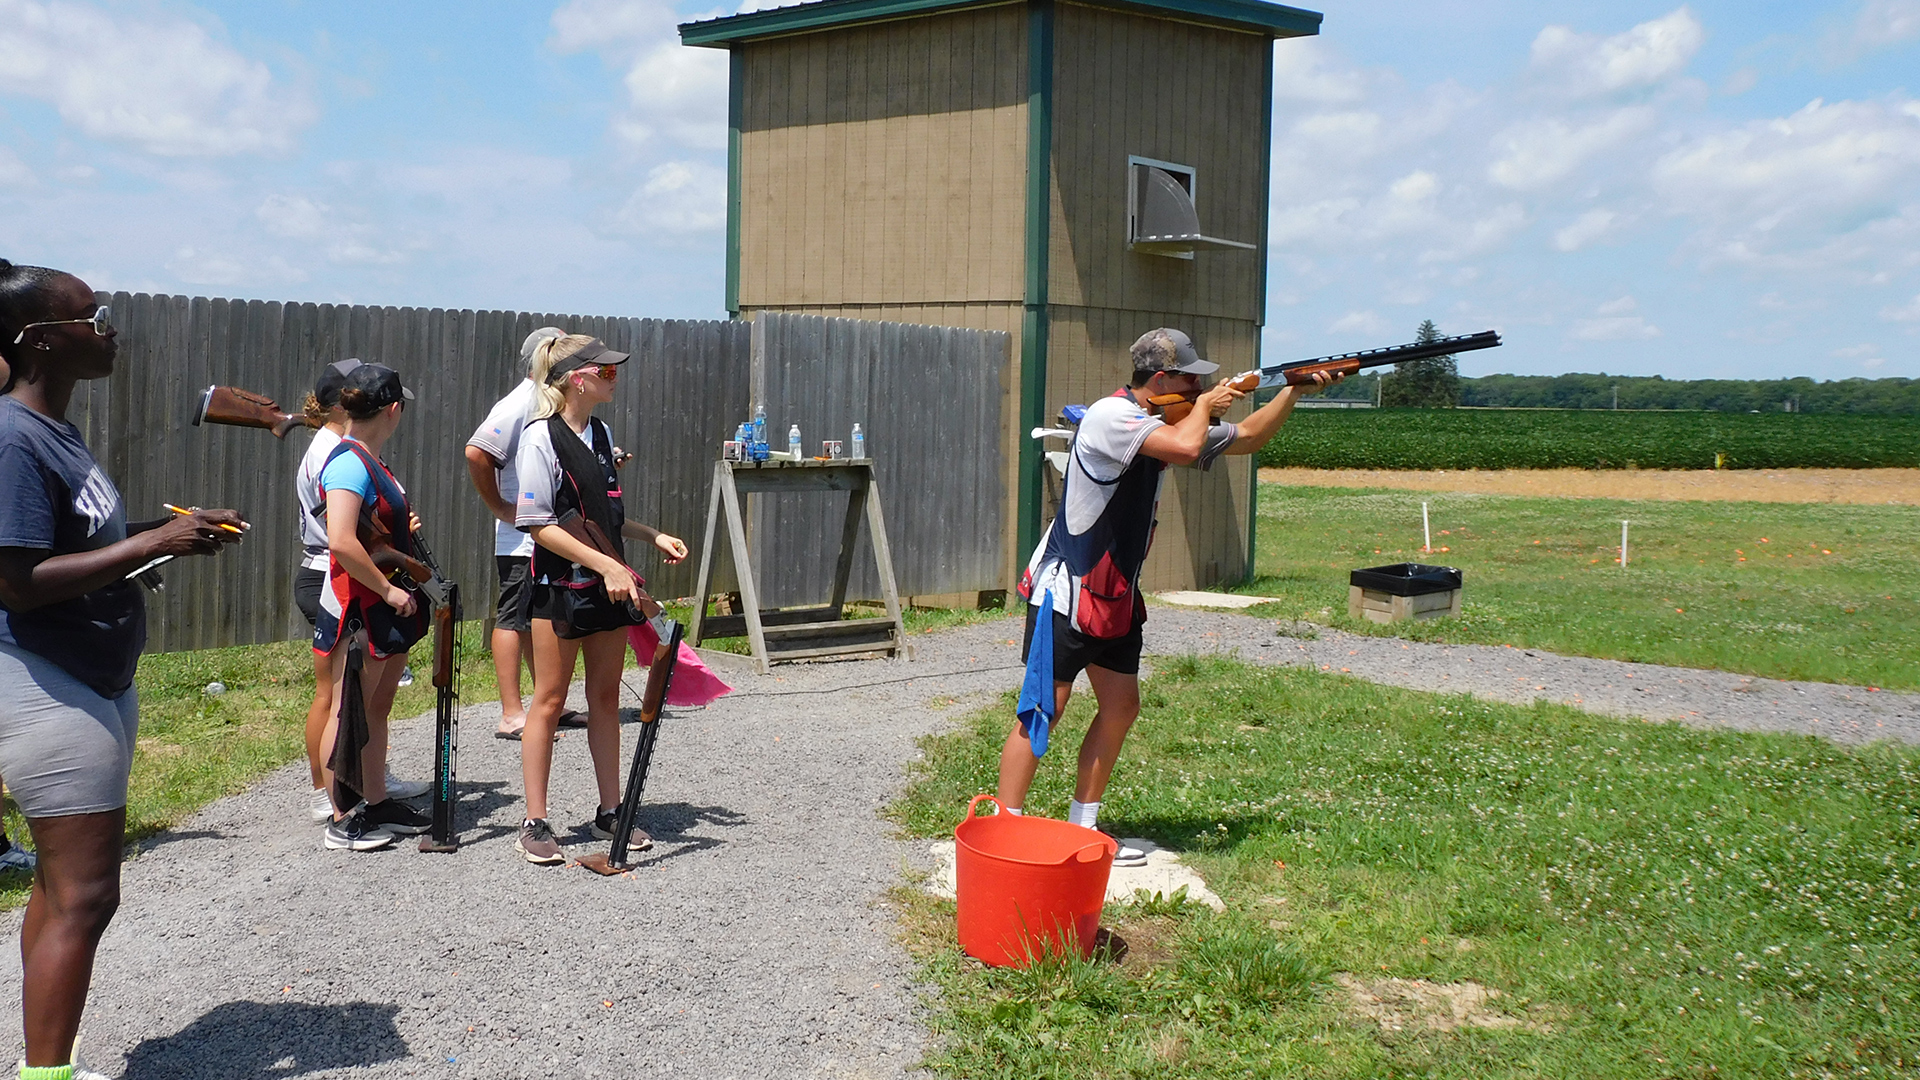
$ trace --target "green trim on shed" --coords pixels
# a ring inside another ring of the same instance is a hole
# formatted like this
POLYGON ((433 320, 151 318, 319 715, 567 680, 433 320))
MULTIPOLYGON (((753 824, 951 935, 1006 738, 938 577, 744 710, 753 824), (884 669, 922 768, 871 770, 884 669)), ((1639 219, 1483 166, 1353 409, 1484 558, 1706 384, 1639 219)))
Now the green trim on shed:
POLYGON ((742 158, 741 131, 744 120, 744 78, 746 70, 744 51, 734 48, 730 53, 730 77, 728 111, 727 164, 727 225, 725 243, 725 302, 730 318, 738 318, 741 310, 740 293, 741 262, 742 158))
MULTIPOLYGON (((728 47, 744 42, 867 23, 880 22, 998 5, 1005 0, 823 0, 816 2, 682 24, 678 26, 684 46, 728 47)), ((1085 0, 1093 6, 1135 11, 1155 16, 1280 37, 1318 35, 1322 13, 1255 0, 1085 0)))
POLYGON ((1028 49, 1028 128, 1025 230, 1025 277, 1021 360, 1017 539, 1020 568, 1040 540, 1041 469, 1046 465, 1040 442, 1027 437, 1032 428, 1046 426, 1046 403, 1049 314, 1048 287, 1050 239, 1054 32, 1054 0, 1030 0, 1028 49))
MULTIPOLYGON (((1259 296, 1254 351, 1256 367, 1263 362, 1263 341, 1268 291, 1268 270, 1267 243, 1270 231, 1271 186, 1271 157, 1274 85, 1274 60, 1271 50, 1264 70, 1261 133, 1262 144, 1270 149, 1261 159, 1259 188, 1268 195, 1262 202, 1259 213, 1259 240, 1262 250, 1257 269, 1259 296)), ((1249 498, 1244 581, 1251 582, 1256 575, 1257 528, 1259 503, 1259 459, 1256 453, 1249 461, 1249 498)))

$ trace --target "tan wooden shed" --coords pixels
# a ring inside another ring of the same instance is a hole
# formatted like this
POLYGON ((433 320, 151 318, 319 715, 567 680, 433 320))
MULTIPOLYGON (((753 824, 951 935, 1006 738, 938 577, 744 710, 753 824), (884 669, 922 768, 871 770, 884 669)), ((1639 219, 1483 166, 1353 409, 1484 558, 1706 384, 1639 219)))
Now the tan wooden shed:
MULTIPOLYGON (((1014 335, 1014 375, 1003 389, 1010 499, 1007 580, 1010 585, 1039 537, 1044 460, 1026 431, 1049 423, 1063 405, 1090 402, 1126 382, 1129 344, 1153 326, 1178 326, 1227 373, 1257 366, 1264 318, 1274 39, 1317 34, 1321 14, 1254 0, 1020 0, 829 0, 682 25, 683 44, 730 50, 727 306, 736 317, 783 311, 994 329, 1014 335)), ((1163 488, 1159 530, 1144 582, 1149 589, 1188 588, 1241 579, 1251 572, 1253 478, 1250 458, 1230 458, 1207 473, 1172 469, 1163 488)))

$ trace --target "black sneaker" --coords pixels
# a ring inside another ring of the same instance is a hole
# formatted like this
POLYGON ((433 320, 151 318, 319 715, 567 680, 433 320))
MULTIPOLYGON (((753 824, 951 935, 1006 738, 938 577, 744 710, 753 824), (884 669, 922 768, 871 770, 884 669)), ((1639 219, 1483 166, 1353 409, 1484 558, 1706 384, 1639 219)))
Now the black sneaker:
POLYGON ((556 839, 548 822, 542 818, 525 821, 521 829, 515 845, 528 862, 543 865, 551 865, 566 862, 566 856, 563 848, 556 839))
POLYGON ((1112 864, 1117 867, 1133 867, 1144 866, 1148 864, 1147 854, 1144 850, 1127 843, 1109 829, 1096 826, 1096 830, 1114 840, 1118 848, 1112 864))
MULTIPOLYGON (((597 813, 591 827, 591 834, 598 839, 610 840, 614 839, 619 811, 617 807, 612 810, 597 813)), ((636 826, 631 830, 628 848, 629 853, 649 850, 653 845, 653 841, 649 834, 636 826)))
POLYGON ((364 812, 369 825, 383 828, 396 835, 415 835, 426 832, 433 822, 430 816, 409 806, 395 798, 390 798, 380 803, 368 805, 364 812))
POLYGON ((323 843, 326 848, 339 850, 368 851, 386 847, 394 842, 395 834, 386 827, 372 825, 367 820, 362 803, 344 817, 332 821, 325 831, 323 843))

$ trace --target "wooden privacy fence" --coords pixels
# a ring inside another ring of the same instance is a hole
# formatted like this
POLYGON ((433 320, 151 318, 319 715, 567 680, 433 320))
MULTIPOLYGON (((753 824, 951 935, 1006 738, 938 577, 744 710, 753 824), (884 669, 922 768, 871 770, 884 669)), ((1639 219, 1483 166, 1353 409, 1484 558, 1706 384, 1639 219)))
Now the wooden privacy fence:
MULTIPOLYGON (((252 301, 119 293, 99 295, 120 331, 117 369, 111 378, 79 385, 70 415, 120 489, 132 520, 162 516, 161 503, 234 507, 255 525, 246 542, 214 559, 181 559, 165 567, 166 590, 149 596, 152 651, 175 651, 303 637, 307 631, 291 604, 299 525, 292 480, 309 437, 299 430, 281 442, 265 431, 189 424, 199 392, 212 383, 269 393, 294 412, 323 364, 353 355, 398 369, 417 396, 384 455, 410 494, 442 569, 466 586, 468 616, 487 614, 494 585, 492 520, 471 489, 463 456, 464 442, 495 401, 520 379, 518 350, 527 333, 545 324, 598 337, 632 355, 607 418, 618 443, 637 455, 623 473, 630 515, 697 543, 718 445, 749 412, 754 355, 768 356, 776 386, 804 371, 830 381, 873 369, 876 345, 858 360, 836 360, 817 351, 843 339, 827 335, 779 343, 756 355, 750 323, 252 301)), ((952 552, 935 539, 920 558, 915 527, 888 508, 897 559, 926 582, 960 580, 936 569, 952 552)), ((658 596, 684 596, 695 586, 693 560, 672 568, 635 549, 636 563, 658 596)), ((982 530, 976 538, 994 553, 955 560, 955 565, 994 567, 982 582, 920 592, 998 588, 999 530, 982 530)), ((802 591, 807 569, 771 563, 761 576, 777 596, 802 591)), ((925 341, 924 328, 861 323, 878 329, 851 334, 852 342, 925 341)), ((966 463, 899 459, 893 468, 939 476, 966 463)), ((935 399, 930 393, 887 411, 906 417, 935 399)), ((901 355, 936 364, 945 356, 902 347, 901 355)), ((935 331, 1000 339, 1000 363, 1005 368, 1005 335, 935 331)), ((882 454, 919 453, 905 438, 882 454)), ((729 567, 714 588, 734 587, 729 567)), ((936 510, 933 531, 949 529, 936 510)), ((984 473, 998 485, 998 462, 984 473)), ((972 482, 949 476, 956 491, 972 482)))
MULTIPOLYGON (((799 423, 807 454, 819 454, 823 439, 840 439, 851 455, 851 426, 861 423, 876 475, 901 596, 950 594, 1003 588, 1004 532, 1009 501, 1005 482, 1004 423, 1012 421, 1007 399, 1011 336, 1003 332, 765 312, 754 318, 752 384, 755 400, 769 407, 769 442, 784 450, 790 426, 799 423)), ((747 497, 763 606, 818 604, 828 599, 848 495, 756 495, 747 497)), ((880 595, 868 537, 862 531, 848 597, 872 600, 880 595)))

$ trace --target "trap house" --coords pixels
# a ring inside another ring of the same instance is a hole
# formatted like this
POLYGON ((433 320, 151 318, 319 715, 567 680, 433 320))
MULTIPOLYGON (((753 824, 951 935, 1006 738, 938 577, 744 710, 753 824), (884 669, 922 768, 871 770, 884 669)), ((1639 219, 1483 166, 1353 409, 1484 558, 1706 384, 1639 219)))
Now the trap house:
MULTIPOLYGON (((828 0, 682 25, 683 44, 728 50, 730 60, 727 306, 737 318, 777 311, 991 329, 1012 334, 1013 366, 1000 409, 1009 471, 1005 580, 1011 585, 1043 526, 1041 447, 1026 435, 1068 406, 1107 396, 1126 380, 1128 347, 1146 329, 1176 325, 1226 374, 1258 366, 1264 306, 1275 40, 1317 34, 1321 14, 1254 0, 1030 0, 1002 3, 961 0, 828 0)), ((1236 456, 1207 471, 1173 470, 1162 489, 1158 534, 1141 582, 1146 589, 1197 588, 1243 577, 1251 570, 1253 459, 1236 456)))

